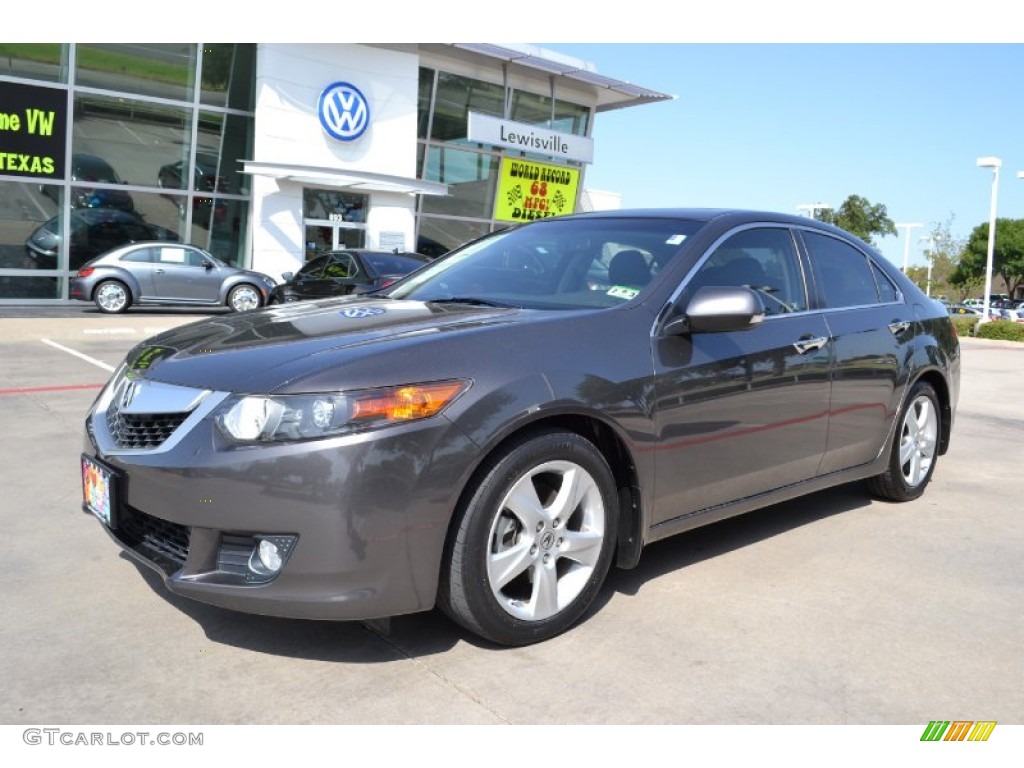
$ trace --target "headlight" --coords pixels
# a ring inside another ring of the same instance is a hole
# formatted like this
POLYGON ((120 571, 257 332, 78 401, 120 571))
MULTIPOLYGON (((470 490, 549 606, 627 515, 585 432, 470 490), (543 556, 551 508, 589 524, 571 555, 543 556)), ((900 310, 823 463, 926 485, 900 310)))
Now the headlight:
POLYGON ((218 428, 231 440, 239 443, 305 440, 334 436, 436 416, 469 387, 469 381, 444 381, 341 393, 328 393, 297 395, 243 396, 231 402, 217 417, 218 428))

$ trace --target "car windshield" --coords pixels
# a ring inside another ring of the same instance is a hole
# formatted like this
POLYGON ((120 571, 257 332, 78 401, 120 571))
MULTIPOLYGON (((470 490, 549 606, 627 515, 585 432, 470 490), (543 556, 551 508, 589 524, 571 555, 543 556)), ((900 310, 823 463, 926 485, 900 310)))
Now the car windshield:
POLYGON ((537 309, 574 309, 615 307, 640 295, 681 248, 686 239, 702 227, 704 222, 661 218, 583 218, 543 221, 493 234, 446 255, 384 293, 394 298, 428 301, 462 301, 537 309))

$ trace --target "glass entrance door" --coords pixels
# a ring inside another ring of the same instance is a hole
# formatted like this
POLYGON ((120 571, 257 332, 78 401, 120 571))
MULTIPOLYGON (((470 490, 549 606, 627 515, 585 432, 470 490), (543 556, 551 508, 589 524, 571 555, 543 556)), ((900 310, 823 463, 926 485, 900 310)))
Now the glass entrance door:
POLYGON ((326 251, 348 248, 364 248, 366 243, 366 212, 369 206, 369 196, 332 190, 306 188, 304 192, 305 240, 306 261, 326 251))
POLYGON ((313 221, 307 220, 305 224, 305 257, 306 261, 323 252, 348 248, 365 248, 366 234, 364 226, 354 227, 349 225, 326 221, 313 221))

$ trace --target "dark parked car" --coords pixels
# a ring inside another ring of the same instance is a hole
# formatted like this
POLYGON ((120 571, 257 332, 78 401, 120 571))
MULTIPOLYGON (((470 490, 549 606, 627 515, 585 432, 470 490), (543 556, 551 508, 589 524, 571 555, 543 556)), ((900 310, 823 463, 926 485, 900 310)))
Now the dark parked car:
POLYGON ((958 397, 961 357, 948 313, 868 245, 827 224, 789 215, 736 211, 608 211, 540 220, 468 243, 376 295, 290 305, 198 323, 158 335, 132 350, 89 412, 82 461, 86 506, 125 550, 157 571, 170 591, 211 604, 260 614, 325 619, 365 619, 439 608, 469 631, 500 644, 521 645, 551 637, 574 625, 591 605, 611 566, 635 567, 645 545, 683 531, 842 483, 861 481, 882 500, 905 501, 921 496, 948 446, 958 397), (606 262, 608 287, 594 290, 587 275, 606 262))
POLYGON ((286 282, 276 287, 270 298, 270 303, 285 303, 294 301, 369 292, 385 287, 430 262, 430 258, 421 254, 357 249, 349 249, 325 253, 310 260, 293 276, 289 272, 283 275, 286 282))
MULTIPOLYGON (((70 204, 72 208, 112 208, 129 212, 134 211, 134 202, 131 196, 123 190, 90 188, 77 186, 83 182, 121 185, 125 183, 107 161, 95 155, 78 153, 71 156, 71 180, 73 184, 70 189, 70 204)), ((40 185, 40 191, 58 203, 58 187, 51 185, 40 185)))
POLYGON ((264 305, 275 282, 267 275, 230 266, 196 246, 151 242, 143 242, 118 247, 85 264, 70 281, 70 298, 85 301, 93 301, 101 311, 109 313, 125 312, 132 305, 224 306, 236 311, 252 310, 264 305))
POLYGON ((158 172, 158 183, 160 187, 171 189, 192 189, 197 191, 222 192, 227 191, 226 186, 218 173, 218 155, 199 152, 196 156, 196 164, 191 184, 187 183, 188 168, 189 162, 185 160, 163 165, 158 172))
MULTIPOLYGON (((198 221, 205 225, 209 222, 205 213, 212 208, 212 223, 222 223, 227 216, 227 204, 222 200, 213 197, 214 193, 227 191, 227 186, 223 177, 218 174, 218 157, 214 154, 198 152, 191 185, 187 183, 189 161, 180 161, 163 165, 158 172, 158 185, 163 189, 182 190, 188 189, 210 193, 205 196, 194 196, 192 200, 193 212, 203 214, 198 221)), ((185 198, 181 195, 164 195, 181 206, 185 198)))
MULTIPOLYGON (((160 226, 148 223, 136 214, 112 209, 97 208, 71 211, 70 225, 71 239, 69 251, 69 269, 77 269, 90 260, 118 246, 131 242, 157 240, 175 242, 181 240, 176 232, 160 226)), ((62 218, 58 215, 38 227, 25 242, 28 255, 40 268, 55 269, 62 238, 62 218)))

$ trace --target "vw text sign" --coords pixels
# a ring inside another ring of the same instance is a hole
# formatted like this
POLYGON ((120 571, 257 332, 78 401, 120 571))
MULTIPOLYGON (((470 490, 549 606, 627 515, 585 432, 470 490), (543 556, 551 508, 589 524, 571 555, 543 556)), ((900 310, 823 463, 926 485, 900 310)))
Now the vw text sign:
POLYGON ((335 82, 325 88, 319 98, 318 111, 320 123, 327 134, 341 141, 352 141, 359 138, 369 126, 370 112, 368 101, 360 90, 347 82, 335 82))

